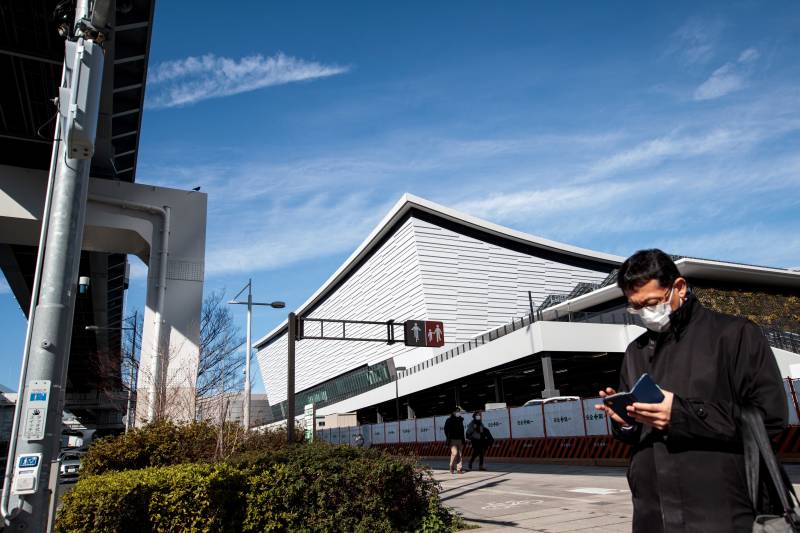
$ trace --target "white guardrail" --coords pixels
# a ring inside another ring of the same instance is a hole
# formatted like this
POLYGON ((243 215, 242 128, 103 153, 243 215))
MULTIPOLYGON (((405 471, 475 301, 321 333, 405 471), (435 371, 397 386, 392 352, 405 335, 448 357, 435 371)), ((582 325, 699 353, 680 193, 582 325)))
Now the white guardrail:
MULTIPOLYGON (((495 439, 509 439, 590 436, 602 436, 611 434, 609 421, 603 412, 593 409, 600 399, 596 397, 579 400, 490 410, 483 413, 483 422, 490 430, 495 439)), ((397 444, 445 442, 444 426, 447 416, 422 418, 366 425, 336 428, 325 428, 317 431, 317 438, 333 444, 355 445, 360 433, 365 445, 378 444, 397 444)), ((799 425, 797 392, 800 379, 784 379, 784 386, 788 407, 790 425, 799 425)))

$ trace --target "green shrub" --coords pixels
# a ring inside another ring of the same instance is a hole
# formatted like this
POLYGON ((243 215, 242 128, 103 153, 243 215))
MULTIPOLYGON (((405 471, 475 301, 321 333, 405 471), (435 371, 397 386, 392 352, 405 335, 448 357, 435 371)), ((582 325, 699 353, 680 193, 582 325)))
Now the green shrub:
POLYGON ((169 421, 161 421, 115 436, 105 438, 94 443, 83 458, 82 475, 93 475, 108 472, 187 463, 212 462, 243 454, 258 454, 286 446, 286 430, 255 431, 245 432, 240 424, 226 424, 222 427, 203 422, 195 422, 177 425, 169 421))
POLYGON ((226 463, 211 465, 196 464, 116 472, 82 478, 69 493, 64 496, 56 527, 58 532, 80 532, 87 531, 123 533, 162 531, 233 532, 239 531, 245 509, 246 473, 226 463))
POLYGON ((439 501, 437 484, 426 469, 411 458, 392 456, 383 452, 320 443, 308 446, 281 447, 258 453, 248 451, 229 463, 181 465, 82 477, 64 500, 58 519, 58 532, 82 531, 324 531, 337 532, 450 531, 459 522, 439 501))
POLYGON ((109 471, 115 471, 207 461, 213 459, 217 439, 216 428, 206 423, 197 423, 178 425, 168 421, 154 423, 117 436, 107 437, 96 442, 91 446, 82 461, 82 475, 100 474, 109 471))

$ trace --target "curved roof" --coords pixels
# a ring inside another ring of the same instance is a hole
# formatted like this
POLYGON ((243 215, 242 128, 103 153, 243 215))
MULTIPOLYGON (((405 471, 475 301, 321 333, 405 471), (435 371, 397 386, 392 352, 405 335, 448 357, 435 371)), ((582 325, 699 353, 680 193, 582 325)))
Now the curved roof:
MULTIPOLYGON (((325 300, 330 293, 348 276, 360 266, 361 262, 382 244, 383 240, 395 230, 398 224, 413 212, 424 213, 459 226, 467 230, 477 231, 508 242, 521 244, 594 262, 617 266, 624 261, 623 257, 590 250, 550 240, 512 229, 475 217, 471 216, 411 194, 406 193, 402 197, 362 243, 325 283, 304 303, 294 312, 300 316, 311 311, 317 304, 325 300)), ((253 344, 257 349, 269 343, 286 330, 287 324, 285 321, 253 344)))

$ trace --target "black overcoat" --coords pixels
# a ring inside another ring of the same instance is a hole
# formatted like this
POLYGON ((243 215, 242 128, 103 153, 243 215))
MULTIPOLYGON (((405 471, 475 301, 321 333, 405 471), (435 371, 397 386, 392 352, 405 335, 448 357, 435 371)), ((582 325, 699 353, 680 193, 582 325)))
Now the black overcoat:
POLYGON ((664 432, 639 424, 628 430, 614 426, 614 436, 633 445, 632 457, 627 473, 634 506, 633 529, 635 533, 726 533, 751 531, 754 514, 747 492, 742 447, 737 421, 740 405, 755 405, 761 408, 768 431, 773 434, 781 431, 787 420, 787 402, 781 378, 773 352, 758 327, 748 320, 718 313, 704 308, 691 293, 684 304, 672 314, 669 330, 661 333, 646 332, 629 344, 621 369, 619 390, 627 391, 643 372, 648 372, 660 387, 674 393, 670 424, 664 432))

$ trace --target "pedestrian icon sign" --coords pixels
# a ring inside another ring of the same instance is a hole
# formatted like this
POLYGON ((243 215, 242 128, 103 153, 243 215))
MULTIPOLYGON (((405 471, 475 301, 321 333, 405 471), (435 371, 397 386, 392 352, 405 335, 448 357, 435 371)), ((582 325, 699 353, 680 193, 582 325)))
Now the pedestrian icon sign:
POLYGON ((426 339, 428 347, 442 347, 444 344, 444 327, 442 322, 436 321, 426 321, 426 339))
POLYGON ((424 347, 426 344, 425 321, 406 321, 404 324, 404 338, 406 346, 424 347))
POLYGON ((442 322, 438 321, 406 321, 404 324, 404 338, 406 346, 421 347, 440 347, 444 345, 444 327, 442 322))

